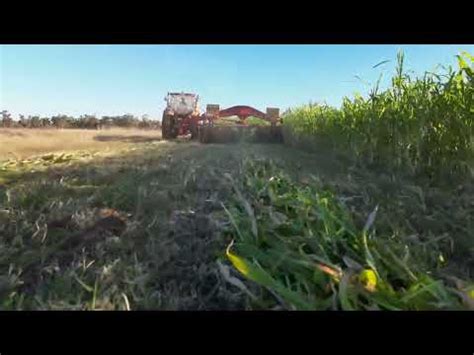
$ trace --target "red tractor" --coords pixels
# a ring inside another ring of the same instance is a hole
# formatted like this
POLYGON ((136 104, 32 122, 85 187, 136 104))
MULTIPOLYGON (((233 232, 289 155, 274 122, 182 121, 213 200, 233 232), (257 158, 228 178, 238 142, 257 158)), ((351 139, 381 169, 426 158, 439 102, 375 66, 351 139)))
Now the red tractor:
POLYGON ((165 99, 167 105, 164 111, 162 121, 162 135, 164 139, 173 139, 180 135, 185 135, 191 133, 192 138, 197 138, 198 128, 198 123, 200 119, 200 115, 198 103, 198 95, 187 93, 168 93, 165 99))
POLYGON ((267 108, 266 113, 260 111, 249 106, 234 106, 220 111, 219 105, 207 105, 206 112, 201 115, 199 111, 198 101, 199 96, 188 93, 168 93, 166 98, 167 106, 163 114, 162 127, 162 135, 164 139, 173 139, 181 135, 191 134, 192 139, 199 138, 201 143, 239 141, 244 130, 254 129, 257 141, 274 142, 282 142, 281 125, 278 108, 267 108), (219 124, 224 117, 237 116, 238 120, 235 125, 231 126, 219 124), (248 117, 254 117, 267 122, 265 126, 255 126, 248 123, 248 117))

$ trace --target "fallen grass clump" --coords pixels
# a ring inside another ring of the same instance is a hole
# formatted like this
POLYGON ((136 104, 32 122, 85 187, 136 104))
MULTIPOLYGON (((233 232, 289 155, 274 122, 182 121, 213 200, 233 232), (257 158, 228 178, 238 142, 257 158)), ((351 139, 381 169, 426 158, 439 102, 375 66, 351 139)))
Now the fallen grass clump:
POLYGON ((363 228, 357 228, 345 206, 315 181, 304 184, 297 184, 271 162, 267 160, 247 160, 244 164, 242 181, 227 176, 234 186, 235 196, 225 208, 232 226, 228 231, 234 240, 227 249, 226 255, 236 269, 247 278, 264 287, 268 294, 252 297, 268 308, 278 306, 286 309, 309 310, 456 310, 474 307, 474 297, 472 283, 444 275, 442 271, 448 261, 438 248, 423 249, 418 242, 386 233, 377 233, 375 226, 378 208, 374 206, 363 228))
POLYGON ((61 152, 55 153, 51 153, 30 157, 26 159, 10 159, 0 163, 0 186, 3 184, 12 182, 19 178, 23 173, 38 173, 44 171, 49 168, 52 167, 68 166, 76 162, 87 161, 98 156, 99 152, 81 151, 77 151, 72 153, 61 152))
POLYGON ((4 162, 0 166, 0 171, 16 170, 20 168, 24 168, 36 166, 38 165, 46 167, 51 165, 58 164, 68 163, 72 161, 81 159, 94 157, 95 154, 88 151, 79 151, 72 153, 50 153, 38 156, 31 157, 27 159, 10 159, 4 162))
POLYGON ((432 177, 441 173, 449 175, 474 176, 474 57, 467 53, 457 56, 458 62, 457 70, 450 68, 444 73, 426 73, 420 78, 413 78, 404 71, 404 57, 401 52, 398 56, 398 63, 391 87, 384 91, 379 90, 380 78, 367 99, 359 95, 353 99, 345 98, 340 109, 323 105, 309 105, 290 110, 284 117, 288 142, 298 146, 308 146, 319 143, 325 145, 329 144, 335 149, 351 151, 358 161, 368 164, 381 164, 394 168, 399 168, 432 177))

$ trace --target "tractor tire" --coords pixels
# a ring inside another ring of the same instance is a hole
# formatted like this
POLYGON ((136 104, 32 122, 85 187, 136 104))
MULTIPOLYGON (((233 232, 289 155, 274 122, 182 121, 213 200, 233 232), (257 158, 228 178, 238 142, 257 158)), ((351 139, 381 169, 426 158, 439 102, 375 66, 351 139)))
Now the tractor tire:
POLYGON ((192 123, 190 126, 191 138, 191 140, 195 140, 199 137, 198 130, 199 129, 197 124, 196 123, 192 123))
POLYGON ((162 138, 165 139, 170 139, 171 133, 170 129, 171 127, 171 117, 165 113, 163 113, 161 128, 162 130, 162 138))
POLYGON ((174 117, 165 113, 163 114, 162 123, 162 137, 167 140, 170 139, 174 139, 177 137, 178 133, 178 129, 179 128, 175 127, 174 117))

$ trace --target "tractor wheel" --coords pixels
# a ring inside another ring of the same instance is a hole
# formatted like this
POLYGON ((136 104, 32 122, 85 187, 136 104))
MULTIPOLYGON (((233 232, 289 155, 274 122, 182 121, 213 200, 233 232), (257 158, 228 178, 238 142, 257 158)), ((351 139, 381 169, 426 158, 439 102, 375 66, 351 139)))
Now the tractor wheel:
POLYGON ((170 139, 171 137, 171 117, 165 113, 163 114, 162 123, 162 138, 165 139, 170 139))
POLYGON ((172 123, 171 138, 173 139, 177 138, 179 134, 179 127, 176 123, 173 117, 172 119, 173 125, 172 123))
POLYGON ((191 135, 191 139, 194 140, 198 138, 198 127, 197 123, 191 123, 190 128, 191 135))
POLYGON ((174 120, 173 116, 172 116, 165 113, 163 114, 162 125, 162 135, 163 139, 173 139, 177 137, 178 133, 177 127, 175 127, 174 120))

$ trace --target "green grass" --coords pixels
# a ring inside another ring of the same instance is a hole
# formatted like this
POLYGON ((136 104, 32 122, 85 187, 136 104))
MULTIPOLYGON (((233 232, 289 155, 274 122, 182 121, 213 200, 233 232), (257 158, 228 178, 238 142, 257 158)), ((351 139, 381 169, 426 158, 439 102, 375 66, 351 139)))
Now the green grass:
POLYGON ((0 308, 5 309, 79 309, 83 310, 202 309, 463 309, 469 306, 469 287, 472 283, 468 265, 471 245, 473 189, 456 190, 424 189, 410 179, 373 170, 354 169, 344 157, 327 150, 314 154, 275 144, 203 145, 178 141, 143 145, 111 154, 61 156, 30 159, 0 172, 7 184, 0 187, 0 308), (125 229, 108 227, 96 229, 103 209, 114 210, 125 223, 125 229), (363 226, 377 204, 379 208, 374 222, 367 232, 367 250, 364 243, 363 226), (373 274, 361 271, 357 265, 377 272, 376 291, 372 292, 373 274), (236 264, 247 276, 240 275, 228 258, 233 256, 236 264), (226 255, 226 248, 233 239, 234 243, 226 255))
POLYGON ((458 56, 458 69, 449 68, 443 73, 427 73, 421 78, 412 78, 404 72, 404 55, 399 53, 397 68, 390 87, 384 91, 379 90, 380 78, 368 97, 345 98, 340 109, 324 105, 309 105, 291 109, 283 116, 285 143, 314 153, 306 160, 285 173, 268 162, 247 162, 243 179, 234 183, 241 192, 227 208, 229 217, 233 222, 234 251, 227 254, 240 271, 267 290, 266 301, 285 308, 308 309, 455 309, 473 308, 472 287, 473 234, 472 181, 474 174, 474 58, 466 52, 458 56), (338 173, 326 176, 325 162, 318 163, 324 172, 300 179, 299 172, 310 161, 323 155, 333 160, 332 167, 339 165, 338 173), (360 276, 373 283, 370 290, 361 283, 360 276), (463 266, 454 271, 454 264, 463 266))
POLYGON ((259 160, 254 158, 244 161, 242 179, 232 179, 235 195, 226 208, 231 225, 228 232, 235 242, 227 254, 234 266, 248 279, 262 286, 267 293, 261 293, 259 302, 267 307, 282 307, 286 309, 399 310, 414 310, 465 309, 472 305, 473 298, 469 296, 469 283, 455 286, 442 271, 448 261, 441 244, 434 243, 428 248, 418 240, 405 235, 397 235, 396 230, 381 232, 376 231, 377 206, 365 217, 366 221, 364 227, 358 227, 353 218, 353 213, 316 179, 305 184, 297 183, 269 160, 259 160))
POLYGON ((255 126, 269 126, 271 125, 270 122, 267 121, 260 118, 251 116, 247 118, 247 124, 255 126))

